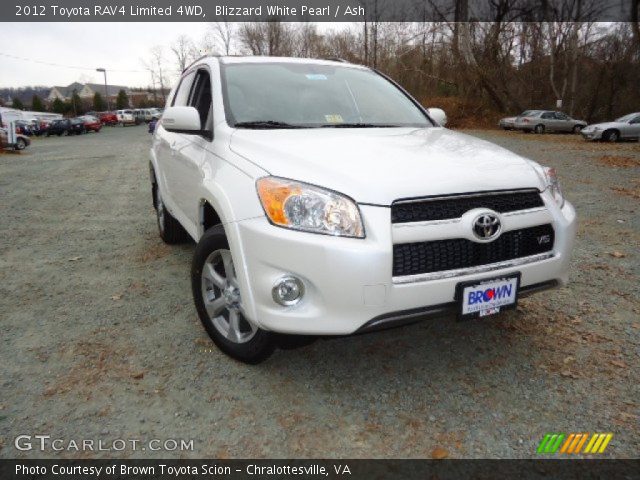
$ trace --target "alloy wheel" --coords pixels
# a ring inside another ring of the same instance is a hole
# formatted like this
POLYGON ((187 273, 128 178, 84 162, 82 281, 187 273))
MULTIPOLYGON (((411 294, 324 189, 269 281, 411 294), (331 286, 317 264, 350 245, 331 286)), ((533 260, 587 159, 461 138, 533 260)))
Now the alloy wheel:
POLYGON ((250 341, 258 330, 253 324, 247 321, 243 313, 242 301, 230 250, 226 249, 220 249, 212 252, 207 258, 202 268, 201 281, 201 291, 204 305, 210 321, 219 333, 230 342, 237 343, 244 343, 250 341))

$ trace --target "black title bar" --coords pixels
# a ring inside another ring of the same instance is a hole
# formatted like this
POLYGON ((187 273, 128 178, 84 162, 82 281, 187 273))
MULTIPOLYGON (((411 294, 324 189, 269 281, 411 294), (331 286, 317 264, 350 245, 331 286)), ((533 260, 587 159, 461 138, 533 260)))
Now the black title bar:
POLYGON ((207 479, 254 479, 258 478, 337 479, 391 479, 414 480, 434 479, 443 480, 511 478, 520 480, 531 479, 608 479, 636 479, 640 470, 640 460, 429 460, 203 460, 49 460, 0 460, 0 477, 4 480, 53 480, 90 479, 113 480, 161 480, 165 479, 182 480, 198 478, 207 479))
POLYGON ((58 0, 54 1, 24 0, 1 0, 0 5, 0 22, 205 22, 228 21, 235 22, 268 21, 301 22, 384 22, 388 21, 427 22, 439 21, 454 22, 481 21, 485 22, 590 21, 597 22, 638 21, 639 2, 632 0, 213 0, 58 0))

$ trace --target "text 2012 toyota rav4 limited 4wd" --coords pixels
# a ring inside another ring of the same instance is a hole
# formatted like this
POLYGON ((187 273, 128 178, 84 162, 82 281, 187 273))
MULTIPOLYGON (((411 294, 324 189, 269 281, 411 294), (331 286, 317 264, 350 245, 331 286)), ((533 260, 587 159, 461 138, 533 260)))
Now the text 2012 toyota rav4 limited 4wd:
POLYGON ((425 109, 392 80, 368 68, 337 61, 250 57, 207 57, 187 68, 171 94, 153 140, 151 170, 153 197, 161 238, 171 244, 190 236, 197 241, 191 272, 194 303, 206 330, 221 350, 243 362, 256 363, 266 358, 286 335, 347 335, 396 325, 452 309, 461 318, 482 317, 513 308, 521 295, 565 284, 576 230, 575 209, 563 197, 555 171, 485 141, 445 129, 445 114, 440 109, 425 109))

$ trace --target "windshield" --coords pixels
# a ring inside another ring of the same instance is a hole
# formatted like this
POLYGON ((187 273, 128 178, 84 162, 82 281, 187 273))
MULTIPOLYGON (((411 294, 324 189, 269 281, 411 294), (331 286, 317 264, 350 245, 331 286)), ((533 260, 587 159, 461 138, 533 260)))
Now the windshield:
POLYGON ((417 106, 401 91, 383 77, 369 70, 356 68, 306 63, 243 63, 223 65, 222 74, 226 115, 230 126, 249 128, 281 128, 294 127, 303 128, 326 127, 428 127, 433 125, 417 106))
POLYGON ((634 118, 639 114, 636 113, 632 113, 621 117, 615 120, 617 122, 627 122, 633 119, 634 118))

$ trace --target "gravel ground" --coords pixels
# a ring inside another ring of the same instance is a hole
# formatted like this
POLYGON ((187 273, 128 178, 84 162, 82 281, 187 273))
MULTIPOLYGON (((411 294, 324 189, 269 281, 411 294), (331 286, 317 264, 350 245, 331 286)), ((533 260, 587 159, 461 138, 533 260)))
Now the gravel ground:
POLYGON ((254 368, 231 361, 214 349, 200 325, 190 296, 189 273, 193 244, 168 248, 159 239, 151 206, 147 167, 150 138, 144 127, 113 128, 80 137, 37 139, 26 153, 0 155, 0 306, 1 318, 0 457, 326 457, 466 457, 534 457, 537 444, 546 432, 614 432, 606 457, 637 457, 640 446, 639 418, 640 258, 640 144, 634 143, 611 145, 586 143, 574 136, 539 136, 497 131, 467 131, 558 169, 566 195, 578 209, 580 226, 569 287, 523 300, 517 310, 485 321, 458 323, 452 318, 432 319, 409 327, 356 337, 321 341, 296 350, 278 352, 267 362, 254 368), (17 434, 46 434, 66 440, 95 439, 110 447, 114 439, 193 439, 193 451, 155 452, 127 449, 121 452, 17 451, 12 443, 17 434))

